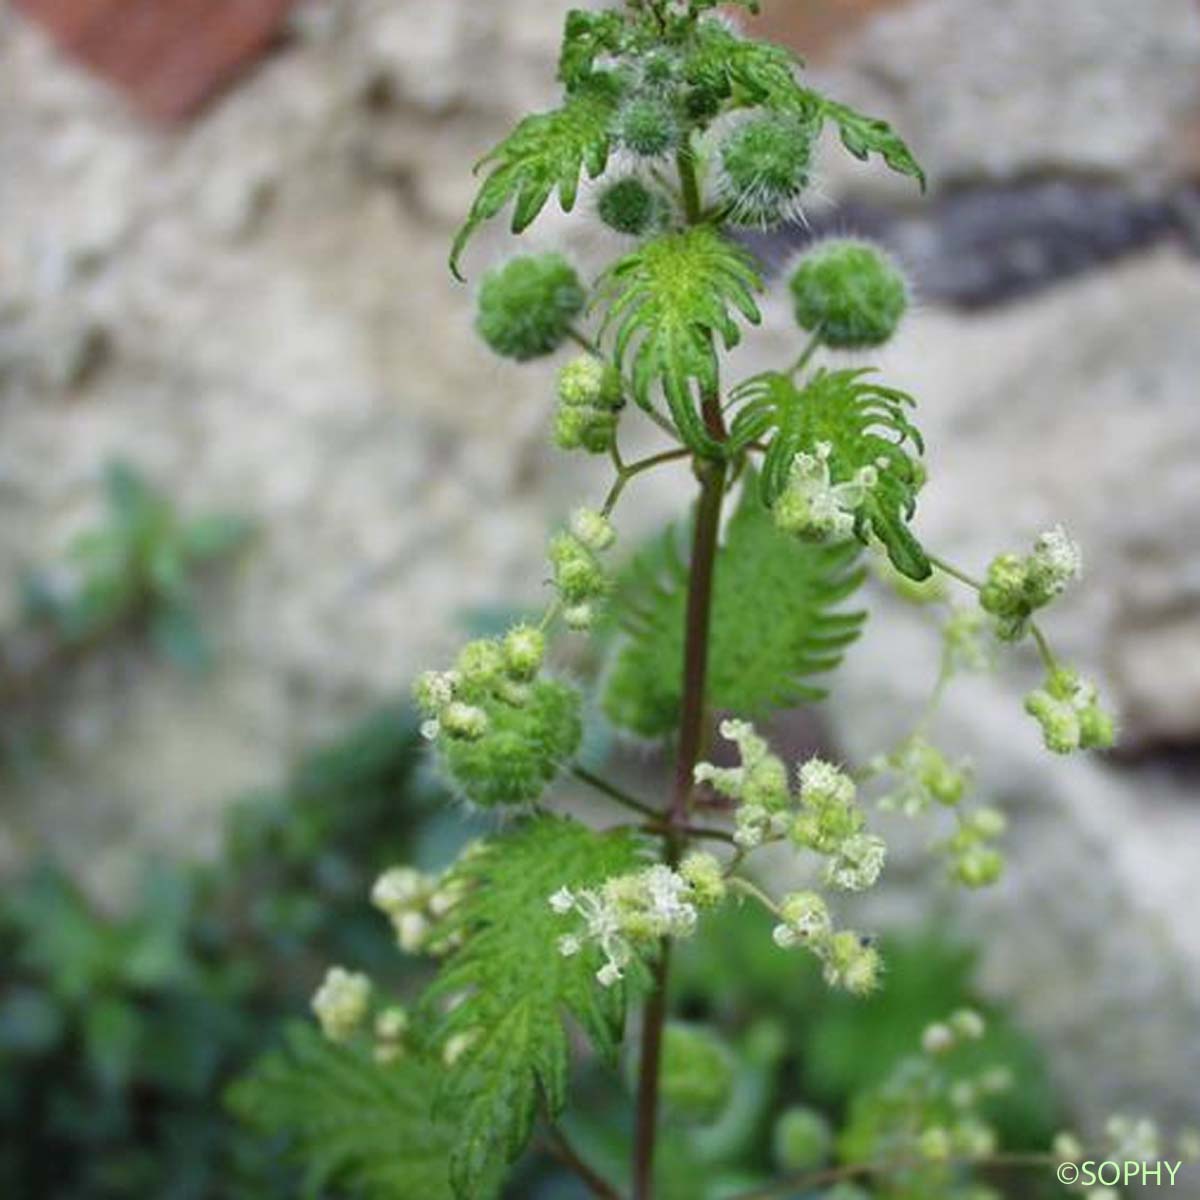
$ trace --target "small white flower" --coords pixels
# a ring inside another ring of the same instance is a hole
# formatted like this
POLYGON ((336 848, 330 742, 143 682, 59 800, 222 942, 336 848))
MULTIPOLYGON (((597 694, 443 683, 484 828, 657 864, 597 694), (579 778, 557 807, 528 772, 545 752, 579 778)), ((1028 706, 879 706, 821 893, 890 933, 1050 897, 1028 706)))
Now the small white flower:
POLYGON ((623 977, 620 969, 614 962, 608 962, 596 972, 596 977, 601 986, 605 988, 609 988, 613 986, 623 977))
POLYGON ((431 928, 430 922, 422 913, 415 911, 409 911, 393 916, 393 926, 396 933, 398 946, 406 953, 415 954, 421 951, 426 941, 431 928))
POLYGON ((554 912, 559 915, 564 915, 574 909, 576 905, 576 899, 570 889, 564 886, 549 897, 549 905, 554 912))
POLYGON ((338 965, 329 969, 321 985, 312 998, 311 1007, 326 1037, 333 1041, 342 1042, 352 1036, 362 1024, 367 1015, 371 985, 367 975, 349 972, 338 965))
POLYGON ((924 1031, 922 1037, 922 1047, 926 1054, 933 1055, 939 1055, 945 1053, 954 1048, 957 1042, 954 1032, 947 1024, 940 1022, 929 1025, 924 1031))
POLYGON ((838 849, 836 855, 826 866, 825 877, 830 885, 849 891, 865 891, 876 883, 882 871, 886 856, 886 845, 882 839, 874 835, 861 834, 848 838, 838 849))
POLYGON ((430 742, 436 741, 440 734, 441 728, 440 722, 435 718, 431 718, 422 722, 420 729, 420 734, 423 739, 430 742))
POLYGON ((616 541, 616 534, 610 521, 598 511, 588 508, 579 508, 571 515, 570 530, 579 541, 593 551, 602 552, 611 548, 616 541))
POLYGON ((582 950, 583 944, 582 938, 577 935, 570 934, 562 935, 558 940, 558 949, 560 954, 564 957, 572 957, 578 954, 582 950))
POLYGON ((1078 545, 1068 534, 1063 526, 1060 524, 1038 536, 1029 563, 1030 569, 1039 573, 1047 586, 1054 594, 1061 593, 1070 583, 1081 577, 1083 566, 1082 552, 1078 545))
POLYGON ((856 514, 878 482, 877 468, 870 466, 859 469, 852 480, 833 484, 829 464, 832 446, 823 441, 815 446, 815 454, 798 453, 792 461, 787 484, 775 501, 772 514, 778 528, 808 540, 823 542, 844 541, 853 535, 856 514))
POLYGON ((423 902, 428 890, 428 881, 422 873, 411 867, 393 867, 384 872, 376 881, 371 890, 371 901, 374 906, 389 914, 423 902))

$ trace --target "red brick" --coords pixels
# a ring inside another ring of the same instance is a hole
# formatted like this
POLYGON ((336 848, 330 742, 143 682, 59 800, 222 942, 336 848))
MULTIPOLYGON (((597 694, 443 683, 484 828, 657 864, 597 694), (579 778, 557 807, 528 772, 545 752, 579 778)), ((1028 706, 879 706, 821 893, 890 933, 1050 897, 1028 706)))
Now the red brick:
POLYGON ((121 89, 142 112, 157 119, 174 120, 192 114, 264 53, 279 34, 286 16, 297 0, 14 0, 15 6, 44 27, 65 51, 121 89))
POLYGON ((912 0, 764 0, 762 16, 749 20, 748 27, 757 33, 791 46, 807 57, 817 60, 828 57, 835 52, 839 43, 851 35, 872 16, 878 12, 903 6, 912 0))

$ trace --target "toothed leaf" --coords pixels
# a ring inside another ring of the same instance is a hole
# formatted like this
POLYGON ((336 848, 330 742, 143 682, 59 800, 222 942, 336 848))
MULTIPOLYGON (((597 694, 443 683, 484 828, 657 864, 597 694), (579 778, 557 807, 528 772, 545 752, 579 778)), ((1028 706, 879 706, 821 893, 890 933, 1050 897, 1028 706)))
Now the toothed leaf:
MULTIPOLYGON (((861 584, 864 572, 854 566, 858 547, 852 542, 829 547, 804 544, 778 531, 761 499, 756 479, 749 477, 717 558, 710 640, 709 704, 750 716, 767 710, 821 699, 825 693, 811 678, 834 668, 859 632, 865 615, 839 607, 861 584)), ((667 735, 677 726, 681 693, 687 582, 686 557, 678 537, 670 533, 638 557, 613 599, 624 634, 605 695, 604 708, 613 722, 649 738, 667 735)))

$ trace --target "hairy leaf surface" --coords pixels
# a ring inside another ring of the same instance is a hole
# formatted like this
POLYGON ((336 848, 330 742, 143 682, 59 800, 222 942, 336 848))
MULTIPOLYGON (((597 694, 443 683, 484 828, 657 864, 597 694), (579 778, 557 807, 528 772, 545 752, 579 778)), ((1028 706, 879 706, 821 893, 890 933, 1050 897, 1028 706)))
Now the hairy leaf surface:
MULTIPOLYGON (((777 531, 762 500, 756 480, 747 478, 738 508, 730 521, 717 559, 710 644, 709 701, 713 706, 750 717, 767 709, 822 699, 825 693, 810 678, 833 669, 860 630, 865 614, 841 610, 839 606, 862 582, 863 572, 854 565, 858 550, 853 542, 829 547, 806 545, 777 531)), ((627 638, 619 650, 604 698, 605 711, 616 724, 652 738, 670 734, 678 721, 681 692, 687 577, 686 561, 677 537, 671 532, 637 558, 613 600, 627 638)))
POLYGON ((516 1157, 529 1139, 540 1097, 552 1115, 564 1106, 570 1053, 565 1018, 574 1017, 601 1055, 613 1058, 621 1037, 628 994, 645 982, 640 964, 630 969, 624 983, 605 990, 594 977, 603 960, 593 946, 568 959, 558 951, 558 939, 574 926, 552 911, 547 900, 559 887, 586 888, 640 866, 646 849, 642 838, 628 832, 595 833, 574 820, 541 815, 486 843, 480 853, 463 861, 457 874, 469 892, 448 917, 447 934, 462 936, 462 946, 449 958, 426 998, 427 1009, 451 998, 462 998, 439 1021, 435 1039, 441 1044, 458 1034, 471 1039, 442 1086, 445 1101, 461 1118, 450 1160, 451 1178, 460 1197, 474 1197, 476 1184, 497 1164, 516 1157))
POLYGON ((607 167, 611 143, 610 132, 619 97, 619 86, 612 75, 597 72, 580 81, 561 108, 527 117, 477 165, 491 168, 452 247, 451 268, 457 276, 462 252, 480 225, 500 212, 513 199, 512 232, 521 233, 532 224, 556 190, 564 212, 573 210, 583 172, 596 179, 607 167))
POLYGON ((917 179, 923 192, 928 185, 925 173, 907 145, 886 121, 864 115, 845 105, 824 97, 818 97, 821 113, 838 125, 843 144, 849 153, 863 162, 873 153, 880 155, 889 168, 896 172, 917 179))
MULTIPOLYGON (((310 1025, 297 1023, 286 1030, 286 1048, 263 1057, 250 1075, 233 1086, 228 1102, 241 1119, 268 1135, 286 1137, 290 1153, 306 1165, 304 1195, 316 1198, 335 1186, 367 1200, 453 1200, 446 1163, 457 1138, 458 1123, 454 1111, 432 1116, 432 1100, 441 1067, 412 1054, 386 1066, 375 1063, 362 1045, 333 1045, 310 1025)), ((495 1173, 480 1175, 472 1193, 473 1200, 483 1200, 496 1194, 498 1177, 495 1173)))
POLYGON ((878 479, 857 516, 856 535, 865 542, 870 532, 881 540, 898 571, 919 581, 932 573, 924 551, 908 527, 925 473, 912 454, 924 452, 923 438, 906 414, 916 404, 909 394, 868 380, 869 370, 817 371, 802 389, 789 376, 771 372, 750 379, 733 391, 732 400, 741 406, 731 426, 731 443, 739 448, 769 437, 760 483, 764 502, 770 506, 786 486, 792 462, 799 452, 813 453, 820 442, 831 446, 831 466, 835 483, 849 480, 862 467, 879 467, 878 479))
POLYGON ((714 338, 719 335, 728 349, 737 345, 742 337, 734 312, 755 325, 762 320, 753 295, 763 287, 755 259, 711 226, 701 225, 657 237, 615 263, 599 281, 597 301, 607 305, 601 336, 612 334, 616 360, 630 363, 635 397, 643 408, 652 408, 652 388, 660 382, 678 431, 687 445, 700 453, 720 454, 721 447, 706 430, 693 389, 697 387, 702 395, 718 388, 718 363, 714 338))

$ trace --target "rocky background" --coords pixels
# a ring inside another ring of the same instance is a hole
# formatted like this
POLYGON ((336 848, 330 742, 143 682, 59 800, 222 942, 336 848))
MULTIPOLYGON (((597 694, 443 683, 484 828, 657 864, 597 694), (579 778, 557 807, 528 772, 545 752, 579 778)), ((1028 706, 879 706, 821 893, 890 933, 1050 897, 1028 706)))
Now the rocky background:
MULTIPOLYGON (((550 369, 498 367, 471 334, 471 294, 446 274, 445 244, 472 191, 466 166, 524 110, 548 100, 559 16, 539 0, 359 0, 294 8, 281 47, 192 122, 167 128, 141 119, 118 93, 63 57, 35 22, 0 11, 0 577, 51 557, 94 516, 103 464, 123 456, 189 509, 233 508, 261 522, 257 543, 203 604, 219 665, 199 684, 127 646, 90 665, 63 690, 55 757, 34 777, 0 784, 0 865, 18 863, 43 844, 69 859, 98 894, 118 903, 137 854, 208 852, 227 798, 278 774, 299 748, 405 683, 458 639, 463 610, 538 600, 545 531, 591 478, 547 449, 550 369)), ((830 153, 813 226, 876 232, 913 270, 923 305, 881 366, 921 398, 933 469, 919 528, 950 557, 975 567, 1061 518, 1088 549, 1088 584, 1051 619, 1061 649, 1103 682, 1123 721, 1123 752, 1107 761, 1049 762, 1018 702, 1038 673, 1032 660, 955 692, 942 737, 974 755, 984 788, 1012 813, 1011 875, 1002 889, 958 914, 968 929, 987 930, 986 977, 1046 1038, 1068 1091, 1095 1115, 1125 1106, 1195 1121, 1200 1057, 1200 912, 1195 885, 1200 837, 1200 420, 1200 7, 1192 0, 825 0, 804 5, 778 0, 763 23, 810 52, 814 77, 843 98, 892 117, 932 174, 932 197, 830 153)), ((929 686, 935 636, 920 616, 882 594, 828 712, 831 739, 857 757, 894 739, 929 686)), ((919 885, 917 856, 899 864, 883 917, 956 903, 919 885)), ((745 358, 781 353, 790 336, 782 304, 745 358)), ((683 502, 685 475, 659 485, 644 519, 683 502)), ((475 277, 502 248, 494 230, 468 256, 475 277)), ((586 263, 605 249, 592 234, 572 245, 586 263)), ((16 591, 0 596, 0 628, 16 617, 16 591)))

